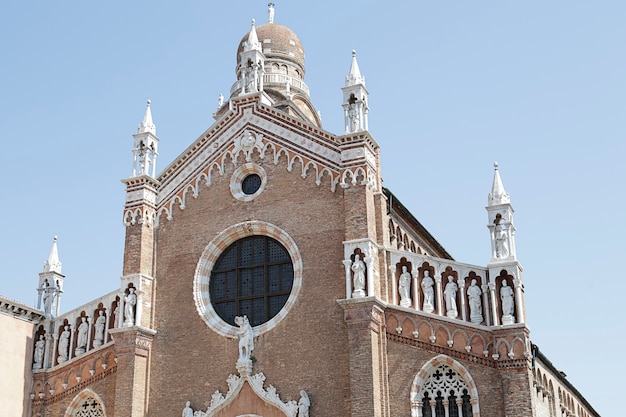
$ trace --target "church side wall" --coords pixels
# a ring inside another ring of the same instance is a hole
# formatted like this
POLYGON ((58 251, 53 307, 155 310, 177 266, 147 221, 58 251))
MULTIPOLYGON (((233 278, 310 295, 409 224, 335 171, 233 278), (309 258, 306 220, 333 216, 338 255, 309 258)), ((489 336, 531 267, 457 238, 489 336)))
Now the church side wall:
POLYGON ((252 160, 264 168, 268 177, 266 189, 250 202, 237 201, 230 193, 229 184, 233 171, 232 163, 226 162, 226 173, 222 176, 215 174, 209 187, 203 185, 197 198, 188 198, 184 210, 175 209, 170 222, 162 215, 157 235, 155 326, 157 332, 153 343, 149 413, 153 417, 178 415, 188 399, 195 410, 208 408, 212 393, 219 389, 224 394, 228 389, 226 379, 229 374, 238 374, 235 365, 238 355, 237 340, 220 335, 208 327, 197 312, 193 296, 193 282, 196 265, 208 243, 228 227, 249 220, 264 221, 278 226, 293 238, 301 254, 303 267, 302 287, 289 313, 275 328, 259 336, 255 341, 254 356, 256 360, 253 372, 263 372, 267 378, 266 385, 273 384, 284 401, 298 400, 300 390, 305 389, 310 394, 314 415, 349 415, 349 374, 347 352, 347 340, 342 310, 335 301, 345 297, 345 275, 343 263, 344 218, 343 189, 331 190, 326 178, 319 187, 312 176, 301 178, 301 167, 296 163, 290 173, 283 158, 276 166, 269 156, 264 161, 252 160))

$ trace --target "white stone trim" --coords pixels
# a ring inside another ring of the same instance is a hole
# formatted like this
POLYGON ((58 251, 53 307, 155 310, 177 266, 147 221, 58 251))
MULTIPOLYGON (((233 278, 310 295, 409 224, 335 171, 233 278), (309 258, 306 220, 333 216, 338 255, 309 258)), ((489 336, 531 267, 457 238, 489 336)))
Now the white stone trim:
POLYGON ((254 163, 246 163, 235 170, 230 179, 230 191, 234 198, 243 202, 251 201, 263 192, 267 184, 267 175, 264 169, 260 166, 254 163), (245 194, 242 189, 242 182, 250 174, 257 174, 261 179, 261 184, 258 190, 252 194, 245 194))

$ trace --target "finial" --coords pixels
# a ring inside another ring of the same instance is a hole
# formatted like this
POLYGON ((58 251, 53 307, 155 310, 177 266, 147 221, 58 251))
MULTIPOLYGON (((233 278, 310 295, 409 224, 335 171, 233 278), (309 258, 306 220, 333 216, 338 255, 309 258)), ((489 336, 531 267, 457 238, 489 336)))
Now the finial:
POLYGON ((149 132, 156 135, 156 127, 153 122, 150 108, 151 104, 151 100, 149 98, 147 101, 147 105, 143 120, 138 126, 137 133, 144 133, 149 132))
POLYGON ((62 265, 59 259, 57 244, 58 239, 56 235, 53 238, 53 242, 48 258, 44 263, 44 272, 56 272, 61 273, 62 265))
POLYGON ((346 77, 346 81, 345 85, 350 86, 360 84, 365 84, 365 78, 361 75, 359 67, 356 56, 356 50, 352 50, 352 55, 351 64, 348 76, 346 77))
POLYGON ((248 37, 247 41, 244 44, 244 51, 256 50, 261 51, 261 45, 258 39, 257 33, 255 27, 255 19, 251 19, 251 28, 248 37))
POLYGON ((274 22, 274 8, 275 4, 273 2, 269 2, 271 3, 268 3, 268 15, 269 15, 268 19, 268 23, 273 24, 274 22))
POLYGON ((510 203, 510 199, 509 194, 505 191, 499 172, 499 165, 497 161, 494 164, 494 176, 492 185, 492 189, 488 197, 488 206, 496 205, 501 204, 506 204, 510 203))

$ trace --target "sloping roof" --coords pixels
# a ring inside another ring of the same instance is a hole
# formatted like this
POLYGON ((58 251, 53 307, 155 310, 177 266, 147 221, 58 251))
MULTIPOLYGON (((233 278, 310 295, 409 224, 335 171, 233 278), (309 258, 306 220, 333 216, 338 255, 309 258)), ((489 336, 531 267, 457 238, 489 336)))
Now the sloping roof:
POLYGON ((439 257, 452 260, 455 260, 435 238, 415 217, 388 188, 383 187, 383 192, 388 200, 388 215, 392 212, 396 213, 410 227, 421 237, 439 253, 435 254, 439 257))

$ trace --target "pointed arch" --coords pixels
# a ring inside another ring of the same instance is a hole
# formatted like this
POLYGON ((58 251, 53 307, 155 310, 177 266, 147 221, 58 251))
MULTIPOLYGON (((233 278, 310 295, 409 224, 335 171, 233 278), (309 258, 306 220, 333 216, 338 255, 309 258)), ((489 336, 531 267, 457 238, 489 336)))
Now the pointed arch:
POLYGON ((302 168, 302 172, 304 172, 304 168, 305 164, 304 159, 300 156, 296 154, 293 157, 288 163, 287 171, 292 172, 294 165, 296 161, 300 161, 299 162, 302 168))
POLYGON ((65 412, 64 417, 106 417, 106 412, 104 403, 98 394, 96 394, 91 388, 86 388, 75 396, 65 412))
MULTIPOLYGON (((433 400, 435 396, 450 395, 445 399, 458 395, 458 398, 463 398, 464 408, 466 403, 471 405, 471 415, 465 409, 462 414, 463 417, 480 417, 478 391, 475 383, 469 372, 462 364, 450 357, 440 354, 424 364, 415 377, 410 391, 411 415, 421 417, 424 404, 424 398, 433 400), (445 375, 445 378, 430 378, 437 373, 445 375)), ((455 402, 452 406, 457 406, 455 402)), ((444 415, 448 415, 447 411, 444 415)))
POLYGON ((301 176, 305 179, 308 173, 309 169, 309 168, 313 168, 313 170, 315 173, 316 180, 318 177, 318 173, 319 169, 317 164, 313 161, 308 161, 303 167, 301 176))
POLYGON ((274 164, 277 165, 279 164, 281 157, 281 156, 285 156, 286 159, 288 164, 289 164, 289 155, 288 151, 284 148, 281 148, 277 151, 275 151, 274 158, 274 164))

